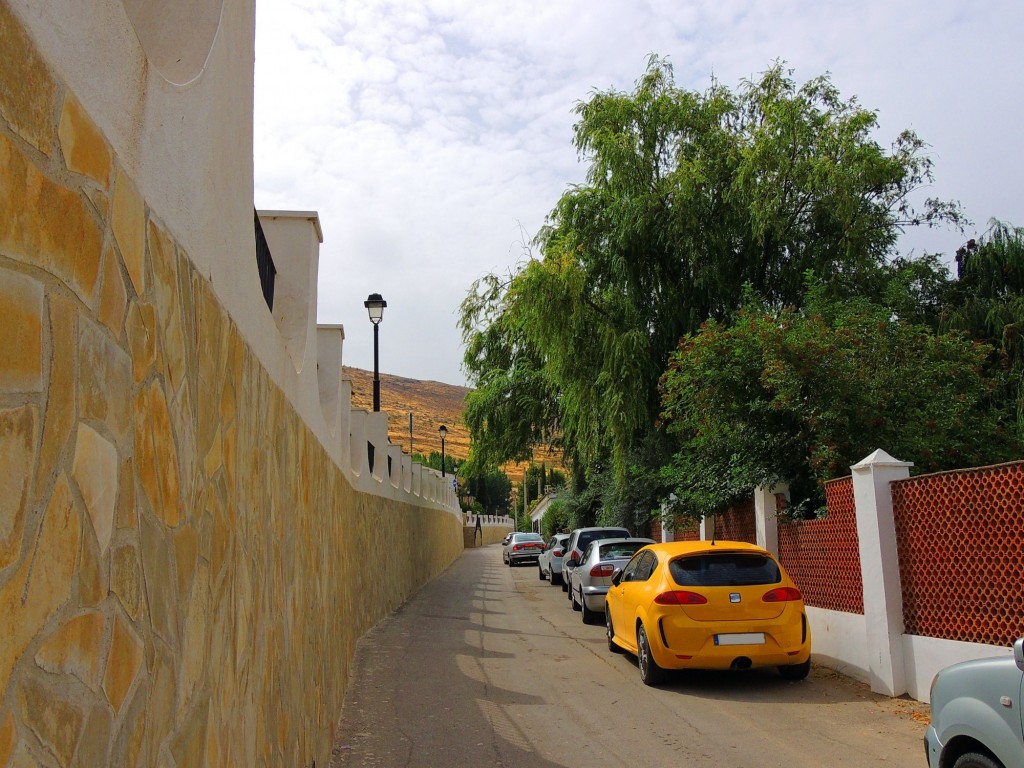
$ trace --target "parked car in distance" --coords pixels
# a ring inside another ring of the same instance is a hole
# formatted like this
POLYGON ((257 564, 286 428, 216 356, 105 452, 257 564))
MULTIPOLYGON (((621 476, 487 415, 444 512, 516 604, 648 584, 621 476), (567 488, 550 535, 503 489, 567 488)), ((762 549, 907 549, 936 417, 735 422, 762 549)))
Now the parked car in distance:
POLYGON ((654 686, 665 678, 666 670, 687 668, 744 670, 754 667, 777 666, 782 677, 795 681, 806 677, 810 669, 811 635, 801 593, 771 553, 750 543, 727 541, 690 541, 653 544, 638 551, 622 570, 615 573, 606 598, 605 618, 608 647, 613 652, 627 651, 636 655, 643 683, 654 686))
POLYGON ((544 547, 544 541, 539 533, 520 533, 513 533, 503 548, 503 561, 511 567, 519 563, 532 561, 536 562, 544 547))
MULTIPOLYGON (((572 573, 590 542, 596 539, 619 538, 631 538, 632 534, 627 529, 618 527, 602 527, 597 526, 573 529, 570 533, 562 563, 562 589, 567 592, 572 573)), ((566 597, 572 597, 568 593, 566 597)))
POLYGON ((569 534, 554 534, 545 545, 545 549, 538 558, 538 575, 540 580, 548 579, 552 585, 560 584, 562 580, 562 563, 564 552, 564 546, 569 537, 569 534))
POLYGON ((1024 639, 1017 639, 1013 647, 1013 656, 968 661, 953 665, 940 671, 933 680, 930 693, 931 721, 924 738, 929 768, 1014 768, 1024 765, 1024 736, 1021 711, 1024 679, 1024 639))
POLYGON ((589 544, 578 565, 572 572, 569 588, 570 599, 573 609, 581 611, 583 624, 599 624, 604 618, 606 593, 611 585, 614 572, 623 568, 638 550, 647 545, 655 543, 653 539, 645 538, 617 538, 613 539, 596 539, 589 544))

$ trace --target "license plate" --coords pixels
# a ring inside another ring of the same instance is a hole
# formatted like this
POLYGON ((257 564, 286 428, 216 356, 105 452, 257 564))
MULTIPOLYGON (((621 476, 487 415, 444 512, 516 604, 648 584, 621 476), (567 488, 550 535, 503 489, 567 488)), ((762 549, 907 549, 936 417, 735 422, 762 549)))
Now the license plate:
POLYGON ((764 633, 733 633, 729 634, 719 634, 715 636, 715 645, 720 646, 747 645, 761 645, 765 643, 765 637, 764 633))

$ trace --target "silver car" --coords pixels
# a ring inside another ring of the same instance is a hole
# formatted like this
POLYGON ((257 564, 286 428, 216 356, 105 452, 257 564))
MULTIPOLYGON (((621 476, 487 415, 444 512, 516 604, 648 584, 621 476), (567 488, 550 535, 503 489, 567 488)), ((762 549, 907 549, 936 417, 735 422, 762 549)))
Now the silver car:
POLYGON ((562 589, 567 592, 567 596, 571 601, 571 594, 568 590, 572 572, 578 563, 584 552, 591 542, 598 539, 623 538, 630 538, 631 534, 627 529, 619 527, 609 527, 595 526, 593 527, 577 528, 570 532, 562 563, 562 589))
POLYGON ((538 557, 538 576, 540 580, 548 579, 553 586, 562 583, 562 563, 564 552, 564 546, 569 538, 569 534, 556 534, 547 542, 544 552, 538 557))
POLYGON ((539 533, 520 533, 513 533, 503 548, 503 561, 511 567, 518 563, 532 561, 536 562, 544 547, 544 541, 539 533))
POLYGON ((569 591, 573 609, 581 611, 583 624, 603 623, 605 614, 605 599, 615 571, 624 567, 638 550, 649 544, 656 543, 652 538, 615 538, 594 540, 588 546, 578 566, 571 573, 569 591))
POLYGON ((923 739, 930 768, 1018 768, 1024 765, 1024 731, 1022 727, 1022 708, 1024 696, 1024 639, 1018 639, 1013 645, 1013 659, 1008 657, 972 660, 948 667, 939 672, 933 681, 930 694, 931 722, 923 739))

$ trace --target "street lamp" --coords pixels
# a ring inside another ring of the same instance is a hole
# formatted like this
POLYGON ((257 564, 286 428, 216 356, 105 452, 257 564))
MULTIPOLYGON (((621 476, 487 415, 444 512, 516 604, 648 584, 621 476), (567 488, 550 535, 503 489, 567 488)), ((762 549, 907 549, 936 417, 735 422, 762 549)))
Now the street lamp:
POLYGON ((373 395, 373 412, 380 412, 379 350, 379 325, 382 319, 383 311, 387 304, 379 293, 370 294, 364 303, 369 315, 370 320, 374 327, 374 372, 373 395))
POLYGON ((442 477, 446 477, 445 466, 445 442, 447 434, 447 426, 441 425, 438 430, 440 435, 441 443, 441 465, 442 463, 441 471, 442 477))

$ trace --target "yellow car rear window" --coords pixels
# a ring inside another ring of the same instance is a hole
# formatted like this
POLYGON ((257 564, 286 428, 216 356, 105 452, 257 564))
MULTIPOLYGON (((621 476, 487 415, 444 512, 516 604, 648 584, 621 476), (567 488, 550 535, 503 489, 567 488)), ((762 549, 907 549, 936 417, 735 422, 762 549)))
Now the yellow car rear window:
POLYGON ((671 577, 679 586, 747 586, 779 583, 781 579, 781 572, 775 561, 768 557, 758 554, 732 553, 706 554, 674 559, 669 565, 671 577))

